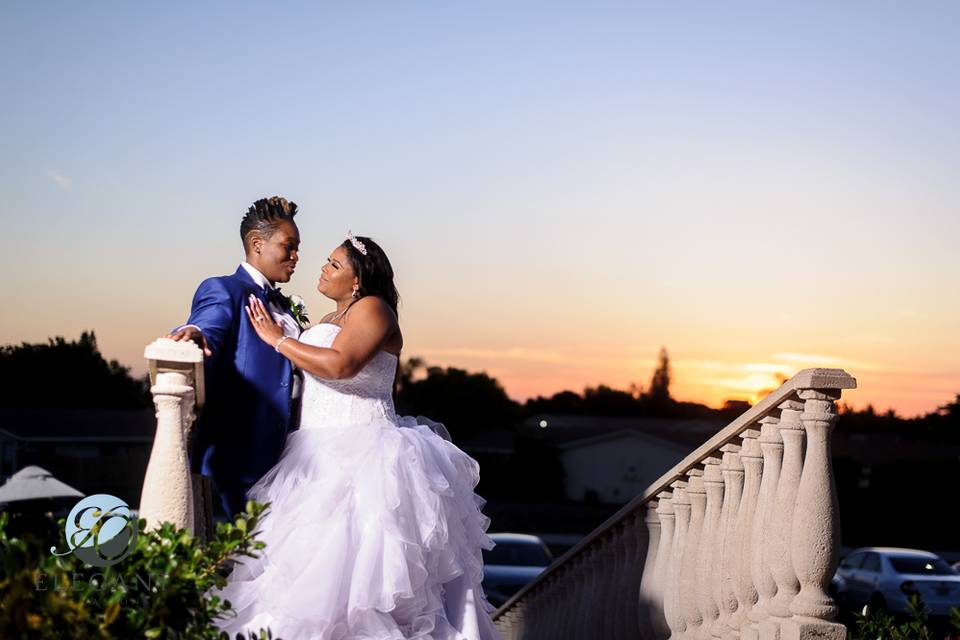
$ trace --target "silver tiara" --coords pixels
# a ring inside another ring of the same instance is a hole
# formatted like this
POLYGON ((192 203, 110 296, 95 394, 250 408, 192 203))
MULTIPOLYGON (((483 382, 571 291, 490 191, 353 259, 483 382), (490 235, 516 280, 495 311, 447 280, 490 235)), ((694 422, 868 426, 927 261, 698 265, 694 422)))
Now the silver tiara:
POLYGON ((363 242, 359 241, 352 233, 352 231, 348 230, 347 238, 351 243, 362 255, 367 256, 367 250, 363 242))

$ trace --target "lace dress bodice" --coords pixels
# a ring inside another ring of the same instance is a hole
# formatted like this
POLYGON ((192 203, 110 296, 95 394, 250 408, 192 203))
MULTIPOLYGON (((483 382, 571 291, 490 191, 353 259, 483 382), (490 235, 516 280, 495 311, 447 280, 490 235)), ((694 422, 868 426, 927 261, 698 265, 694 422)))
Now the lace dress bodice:
MULTIPOLYGON (((392 396, 394 379, 397 365, 397 356, 380 350, 353 378, 338 380, 322 379, 305 372, 300 429, 342 427, 353 424, 367 423, 376 418, 398 422, 392 396)), ((341 330, 340 326, 328 323, 321 323, 307 329, 299 339, 306 344, 321 347, 330 347, 341 330)))

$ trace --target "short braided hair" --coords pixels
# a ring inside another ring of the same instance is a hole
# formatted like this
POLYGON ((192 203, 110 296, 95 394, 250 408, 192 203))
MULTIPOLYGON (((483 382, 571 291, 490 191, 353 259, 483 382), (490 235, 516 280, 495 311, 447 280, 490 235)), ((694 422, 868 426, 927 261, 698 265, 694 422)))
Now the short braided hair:
POLYGON ((298 208, 295 203, 279 196, 275 196, 257 200, 248 210, 243 219, 240 226, 240 233, 245 249, 248 248, 248 239, 251 232, 256 232, 266 239, 272 235, 280 223, 284 221, 292 222, 298 208))

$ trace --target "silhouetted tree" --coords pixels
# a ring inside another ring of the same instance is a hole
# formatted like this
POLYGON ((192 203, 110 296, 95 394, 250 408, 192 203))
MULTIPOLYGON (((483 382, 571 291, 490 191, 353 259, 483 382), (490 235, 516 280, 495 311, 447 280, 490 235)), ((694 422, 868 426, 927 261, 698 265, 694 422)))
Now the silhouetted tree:
POLYGON ((429 367, 423 379, 413 381, 412 370, 410 377, 402 386, 397 395, 397 402, 400 414, 423 415, 445 424, 455 440, 463 439, 483 429, 511 427, 519 416, 519 405, 508 397, 499 382, 485 373, 472 373, 456 368, 429 367))
POLYGON ((669 389, 671 378, 669 359, 666 348, 661 348, 658 359, 658 364, 653 374, 650 385, 650 389, 647 397, 651 410, 657 413, 662 413, 669 408, 672 402, 669 389))
POLYGON ((642 414, 642 404, 629 392, 614 389, 605 385, 600 385, 595 388, 585 388, 583 402, 583 410, 587 415, 608 416, 636 416, 642 414))
POLYGON ((394 398, 399 404, 399 399, 407 388, 413 383, 418 371, 426 371, 426 363, 422 358, 416 357, 411 357, 405 361, 398 361, 394 389, 394 398))
POLYGON ((115 360, 106 361, 98 350, 95 334, 91 331, 82 333, 79 340, 67 342, 63 337, 50 338, 47 343, 0 346, 0 406, 10 408, 94 408, 131 409, 152 406, 147 378, 137 379, 131 376, 128 367, 122 366, 115 360))

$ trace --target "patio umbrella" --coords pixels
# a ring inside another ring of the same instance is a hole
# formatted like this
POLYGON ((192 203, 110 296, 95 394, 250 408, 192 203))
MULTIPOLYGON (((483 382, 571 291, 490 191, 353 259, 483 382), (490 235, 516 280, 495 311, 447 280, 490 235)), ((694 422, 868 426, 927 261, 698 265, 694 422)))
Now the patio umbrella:
POLYGON ((6 503, 45 499, 83 497, 83 493, 58 480, 48 471, 38 466, 28 466, 13 474, 0 488, 0 503, 6 503))

